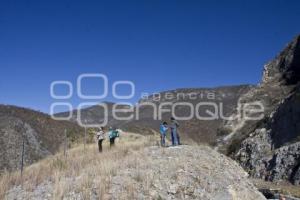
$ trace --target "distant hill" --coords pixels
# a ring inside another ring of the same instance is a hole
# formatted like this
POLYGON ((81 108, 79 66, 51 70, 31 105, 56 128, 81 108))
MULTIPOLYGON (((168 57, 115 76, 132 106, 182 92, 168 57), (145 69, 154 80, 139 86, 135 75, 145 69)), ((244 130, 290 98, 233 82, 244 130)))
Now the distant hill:
POLYGON ((25 165, 29 165, 46 156, 54 154, 58 151, 65 137, 64 130, 66 129, 68 134, 69 140, 76 140, 83 131, 78 125, 67 121, 54 121, 49 115, 29 109, 6 105, 0 105, 0 171, 18 169, 20 166, 23 138, 24 135, 25 147, 25 165))

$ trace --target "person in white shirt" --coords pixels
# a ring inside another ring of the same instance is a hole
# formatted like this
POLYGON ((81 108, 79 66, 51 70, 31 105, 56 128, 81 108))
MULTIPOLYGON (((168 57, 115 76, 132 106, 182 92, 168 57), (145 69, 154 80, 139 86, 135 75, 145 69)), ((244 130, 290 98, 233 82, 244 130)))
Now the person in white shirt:
POLYGON ((98 132, 96 134, 97 139, 98 143, 98 147, 100 154, 102 151, 102 143, 105 138, 105 136, 104 127, 100 127, 98 132))

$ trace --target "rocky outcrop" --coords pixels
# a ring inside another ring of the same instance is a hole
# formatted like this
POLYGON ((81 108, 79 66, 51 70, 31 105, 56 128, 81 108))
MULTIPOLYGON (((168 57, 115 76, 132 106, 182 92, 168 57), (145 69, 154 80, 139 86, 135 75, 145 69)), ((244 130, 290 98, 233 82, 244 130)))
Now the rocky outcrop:
POLYGON ((284 146, 280 148, 273 150, 271 147, 271 141, 269 136, 269 132, 260 132, 258 135, 247 139, 242 143, 241 148, 235 156, 235 157, 241 164, 249 173, 253 177, 258 178, 262 178, 269 181, 273 181, 288 180, 295 184, 299 185, 300 181, 299 172, 300 150, 300 142, 289 145, 284 146))
POLYGON ((267 175, 267 171, 270 160, 272 160, 272 154, 269 153, 272 152, 271 139, 269 135, 269 132, 264 128, 262 129, 258 129, 253 133, 252 133, 250 137, 243 141, 240 148, 238 152, 235 156, 235 159, 239 161, 243 167, 247 170, 252 177, 259 178, 265 178, 267 175))
POLYGON ((274 147, 274 148, 278 148, 284 145, 299 141, 300 139, 300 84, 291 93, 291 94, 284 99, 280 104, 276 110, 268 117, 267 125, 266 125, 269 130, 270 128, 270 134, 274 147))
POLYGON ((300 142, 298 142, 293 144, 281 147, 281 148, 275 150, 274 155, 269 164, 268 172, 271 173, 267 176, 267 180, 276 181, 284 179, 286 180, 290 180, 295 184, 299 184, 300 180, 297 174, 298 172, 299 174, 300 158, 300 142))
POLYGON ((286 48, 273 60, 264 66, 264 70, 262 82, 263 84, 267 84, 279 82, 280 84, 289 85, 297 84, 299 82, 300 78, 300 36, 297 36, 292 42, 288 44, 286 48))
POLYGON ((225 151, 240 162, 243 167, 249 172, 251 176, 258 178, 262 178, 270 181, 287 180, 295 184, 299 184, 299 171, 300 159, 299 155, 300 127, 300 50, 300 36, 298 36, 272 61, 265 66, 261 84, 244 95, 238 100, 241 102, 247 102, 260 101, 264 106, 264 119, 253 121, 234 121, 224 125, 231 128, 231 133, 222 139, 221 150, 225 151))
POLYGON ((110 191, 112 195, 112 199, 129 199, 127 195, 122 192, 130 184, 133 189, 140 192, 137 194, 136 199, 191 199, 214 200, 239 199, 256 200, 261 199, 265 199, 263 195, 259 193, 248 179, 248 176, 236 162, 225 156, 221 155, 208 147, 202 146, 198 147, 192 146, 183 146, 175 148, 173 147, 163 149, 156 147, 145 148, 142 154, 144 158, 143 162, 137 162, 136 168, 128 169, 121 169, 112 180, 112 187, 110 191), (135 178, 139 175, 145 177, 151 177, 152 183, 149 188, 145 188, 144 182, 135 178))
POLYGON ((234 157, 249 171, 252 176, 262 178, 271 181, 288 180, 295 184, 299 184, 300 180, 299 177, 300 153, 300 108, 299 89, 294 92, 280 104, 276 111, 271 114, 261 126, 264 128, 256 129, 254 132, 250 133, 250 137, 243 141, 237 153, 234 157))

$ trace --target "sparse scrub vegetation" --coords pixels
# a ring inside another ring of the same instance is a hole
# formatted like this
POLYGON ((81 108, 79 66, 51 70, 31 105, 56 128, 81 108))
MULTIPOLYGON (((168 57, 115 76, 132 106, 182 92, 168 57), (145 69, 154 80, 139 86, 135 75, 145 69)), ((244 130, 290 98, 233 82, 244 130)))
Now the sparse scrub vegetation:
MULTIPOLYGON (((148 145, 152 145, 153 141, 152 136, 144 136, 126 133, 125 136, 120 138, 115 148, 111 149, 109 147, 108 141, 104 141, 104 151, 100 154, 98 153, 96 144, 90 144, 86 146, 85 153, 83 144, 79 144, 75 147, 69 150, 66 156, 61 152, 54 156, 49 157, 24 169, 23 177, 21 177, 19 172, 7 172, 3 173, 0 179, 0 199, 4 199, 8 192, 12 187, 21 186, 23 190, 31 192, 37 185, 44 183, 48 183, 53 185, 53 191, 52 198, 57 199, 61 199, 66 196, 71 195, 79 195, 81 199, 89 199, 95 192, 102 200, 108 192, 112 177, 116 175, 118 168, 130 167, 131 162, 127 160, 133 159, 132 154, 137 150, 148 145), (69 193, 74 190, 76 194, 69 193)), ((141 180, 143 179, 142 174, 137 174, 137 179, 141 180)))

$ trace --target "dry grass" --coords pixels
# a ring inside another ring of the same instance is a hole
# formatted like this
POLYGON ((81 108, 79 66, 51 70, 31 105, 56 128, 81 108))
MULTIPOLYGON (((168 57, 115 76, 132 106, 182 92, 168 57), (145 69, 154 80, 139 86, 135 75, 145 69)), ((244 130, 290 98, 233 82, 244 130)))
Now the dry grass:
MULTIPOLYGON (((103 153, 98 153, 96 144, 87 145, 85 149, 82 144, 69 150, 66 157, 61 153, 43 160, 26 168, 23 173, 23 177, 21 177, 19 172, 9 173, 4 173, 0 178, 0 199, 4 199, 8 190, 14 186, 22 185, 24 190, 29 191, 33 191, 35 187, 47 181, 53 183, 53 199, 60 199, 71 191, 75 191, 81 194, 83 199, 89 199, 91 195, 91 188, 99 194, 101 199, 104 199, 109 189, 110 183, 112 178, 116 173, 119 167, 126 167, 125 164, 131 162, 126 162, 126 160, 134 151, 149 145, 156 143, 157 139, 152 136, 147 137, 130 133, 124 133, 123 137, 121 136, 120 140, 116 142, 115 148, 111 149, 109 147, 108 141, 104 141, 103 153)), ((136 177, 137 179, 141 179, 141 177, 136 177)))

